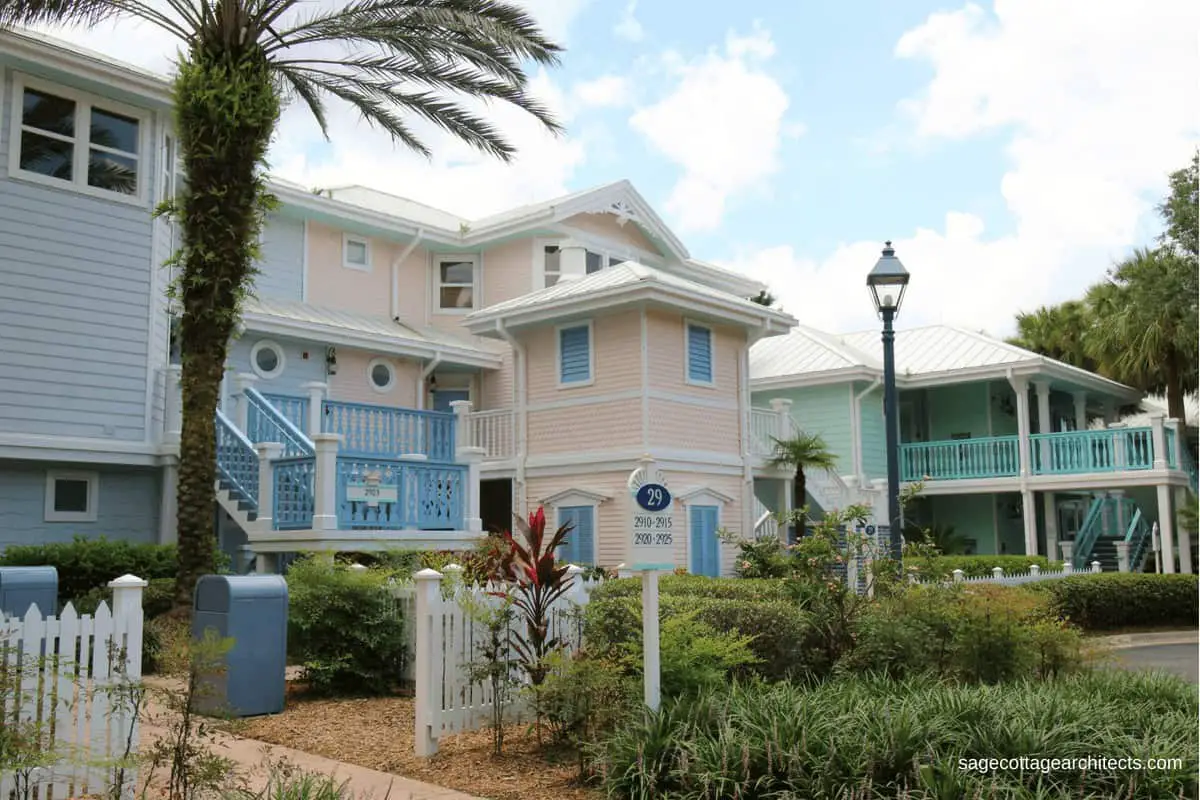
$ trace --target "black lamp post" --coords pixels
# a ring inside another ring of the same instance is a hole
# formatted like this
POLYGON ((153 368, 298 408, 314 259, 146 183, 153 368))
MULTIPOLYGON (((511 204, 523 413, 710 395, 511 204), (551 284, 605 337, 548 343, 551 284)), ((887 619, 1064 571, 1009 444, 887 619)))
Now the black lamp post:
POLYGON ((882 255, 867 277, 867 283, 876 309, 883 322, 882 338, 884 358, 884 406, 886 433, 888 500, 888 514, 891 556, 899 563, 902 555, 901 518, 899 495, 899 442, 898 405, 895 373, 893 321, 898 314, 910 276, 887 241, 882 255))

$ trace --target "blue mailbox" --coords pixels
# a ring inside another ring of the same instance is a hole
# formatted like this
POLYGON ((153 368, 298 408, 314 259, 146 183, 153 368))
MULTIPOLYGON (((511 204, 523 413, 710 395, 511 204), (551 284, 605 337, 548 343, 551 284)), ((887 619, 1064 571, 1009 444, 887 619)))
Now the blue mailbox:
POLYGON ((223 672, 205 680, 204 696, 196 699, 200 713, 227 713, 240 717, 279 713, 284 710, 288 600, 287 586, 283 577, 276 575, 205 575, 200 578, 195 588, 192 630, 193 639, 203 639, 206 629, 213 628, 218 636, 235 640, 223 659, 223 672))
POLYGON ((51 566, 34 566, 32 567, 0 567, 0 613, 9 616, 24 617, 32 605, 36 604, 43 616, 58 615, 58 578, 56 568, 51 566))

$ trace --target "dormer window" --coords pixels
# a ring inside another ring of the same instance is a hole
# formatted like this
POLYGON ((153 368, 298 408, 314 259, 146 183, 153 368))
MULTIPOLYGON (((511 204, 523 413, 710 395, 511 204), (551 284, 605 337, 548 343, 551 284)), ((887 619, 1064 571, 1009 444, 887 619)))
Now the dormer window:
POLYGON ((542 245, 543 263, 544 288, 548 288, 557 284, 562 274, 562 254, 559 245, 542 245))
POLYGON ((476 297, 475 286, 478 262, 477 257, 473 255, 438 255, 435 260, 435 310, 440 313, 467 313, 476 307, 476 297))

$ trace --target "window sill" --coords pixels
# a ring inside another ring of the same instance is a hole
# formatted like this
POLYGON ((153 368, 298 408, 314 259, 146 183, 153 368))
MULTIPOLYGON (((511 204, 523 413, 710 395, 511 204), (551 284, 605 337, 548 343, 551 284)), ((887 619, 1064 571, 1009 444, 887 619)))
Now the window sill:
POLYGON ((131 195, 106 190, 59 179, 28 171, 17 168, 10 168, 9 178, 16 181, 85 196, 94 199, 112 202, 135 207, 144 207, 148 204, 143 194, 131 195))
POLYGON ((685 384, 689 386, 710 389, 716 389, 717 387, 714 381, 700 381, 689 378, 685 378, 685 384))
POLYGON ((370 264, 364 265, 354 264, 343 261, 342 268, 364 273, 370 273, 372 270, 370 264))
POLYGON ((584 388, 593 386, 595 382, 594 378, 590 378, 584 381, 565 382, 559 381, 557 385, 557 390, 567 390, 579 388, 584 388))

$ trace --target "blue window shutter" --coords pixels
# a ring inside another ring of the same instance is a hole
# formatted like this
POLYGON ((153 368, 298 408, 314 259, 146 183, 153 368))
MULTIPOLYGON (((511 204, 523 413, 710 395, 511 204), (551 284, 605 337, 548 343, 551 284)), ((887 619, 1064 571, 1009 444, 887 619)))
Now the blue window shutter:
POLYGON ((560 362, 560 383, 587 382, 591 377, 590 352, 590 330, 587 325, 578 326, 559 330, 560 362))
POLYGON ((688 324, 687 338, 688 376, 690 381, 713 382, 712 347, 712 333, 709 329, 699 326, 688 324))
POLYGON ((559 527, 570 522, 573 526, 558 554, 559 560, 578 565, 591 565, 595 563, 594 544, 595 533, 594 506, 573 506, 560 508, 558 514, 559 527))
POLYGON ((720 573, 719 546, 716 533, 718 518, 718 508, 714 506, 691 506, 689 510, 689 521, 691 538, 692 566, 692 573, 717 577, 720 573))

